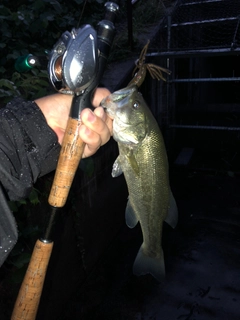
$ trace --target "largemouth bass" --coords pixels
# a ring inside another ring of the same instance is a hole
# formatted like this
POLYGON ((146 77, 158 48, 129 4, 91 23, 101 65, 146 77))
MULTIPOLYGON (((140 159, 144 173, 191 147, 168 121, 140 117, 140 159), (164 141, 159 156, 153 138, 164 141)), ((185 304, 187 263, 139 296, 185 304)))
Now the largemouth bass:
POLYGON ((162 247, 162 230, 164 221, 168 222, 172 227, 176 226, 178 217, 176 204, 171 192, 169 183, 168 162, 164 141, 158 125, 142 96, 138 91, 136 85, 132 85, 121 90, 114 92, 104 99, 101 104, 106 110, 108 114, 113 120, 113 139, 118 142, 119 155, 114 163, 112 171, 112 176, 117 177, 123 172, 128 188, 129 196, 126 211, 126 223, 131 228, 135 227, 138 222, 140 222, 143 236, 143 241, 136 258, 133 267, 133 274, 138 275, 150 273, 160 282, 164 277, 165 271, 164 257, 162 247))

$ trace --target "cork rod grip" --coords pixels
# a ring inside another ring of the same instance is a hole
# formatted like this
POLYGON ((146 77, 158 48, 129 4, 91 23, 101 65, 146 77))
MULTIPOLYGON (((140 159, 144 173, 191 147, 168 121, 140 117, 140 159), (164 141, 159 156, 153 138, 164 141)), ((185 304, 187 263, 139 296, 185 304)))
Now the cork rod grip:
POLYGON ((64 206, 67 200, 68 194, 70 190, 72 182, 82 156, 85 144, 79 137, 79 131, 81 123, 80 121, 75 119, 69 118, 63 141, 54 178, 51 190, 49 196, 48 201, 51 206, 59 208, 64 206))
POLYGON ((40 240, 37 240, 31 258, 30 262, 16 300, 12 315, 10 320, 34 320, 36 317, 43 287, 46 273, 53 246, 53 242, 49 243, 45 243, 40 240))
MULTIPOLYGON (((53 246, 53 242, 44 242, 44 240, 37 240, 31 258, 30 262, 16 300, 11 320, 35 320, 37 313, 46 274, 53 246)), ((51 206, 58 208, 64 206, 68 196, 74 176, 82 156, 85 143, 79 138, 79 131, 81 123, 79 120, 70 117, 68 121, 67 127, 65 132, 56 171, 53 182, 48 201, 51 206)))

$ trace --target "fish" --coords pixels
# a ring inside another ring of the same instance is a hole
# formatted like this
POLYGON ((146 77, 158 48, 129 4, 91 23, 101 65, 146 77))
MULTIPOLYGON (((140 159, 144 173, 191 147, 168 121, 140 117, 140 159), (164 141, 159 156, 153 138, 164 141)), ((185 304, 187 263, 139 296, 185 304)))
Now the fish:
POLYGON ((112 177, 117 177, 123 173, 125 178, 128 190, 128 199, 125 214, 126 225, 133 229, 139 221, 142 230, 143 242, 139 250, 133 265, 133 274, 137 276, 144 275, 149 273, 160 282, 164 280, 165 274, 165 269, 164 256, 162 246, 162 232, 164 220, 175 229, 178 219, 178 213, 177 206, 170 187, 169 180, 169 169, 168 160, 163 137, 157 122, 136 85, 130 85, 125 88, 114 92, 102 100, 101 105, 106 111, 109 117, 113 119, 113 139, 118 143, 119 154, 113 165, 112 172, 112 177))

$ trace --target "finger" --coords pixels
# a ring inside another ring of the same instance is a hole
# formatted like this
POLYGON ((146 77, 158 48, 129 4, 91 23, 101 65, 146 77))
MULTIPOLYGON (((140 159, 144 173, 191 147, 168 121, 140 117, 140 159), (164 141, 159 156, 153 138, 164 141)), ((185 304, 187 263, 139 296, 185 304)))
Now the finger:
POLYGON ((94 114, 98 117, 100 118, 105 122, 107 118, 107 115, 103 108, 104 107, 96 107, 94 110, 94 114))
POLYGON ((88 157, 95 153, 99 148, 109 140, 111 135, 108 127, 102 118, 105 118, 105 116, 102 112, 102 110, 98 110, 97 113, 101 116, 99 117, 93 112, 89 109, 84 109, 81 113, 81 117, 82 123, 80 129, 80 136, 82 140, 86 143, 84 150, 83 157, 88 157))
POLYGON ((101 145, 107 142, 109 139, 111 135, 111 133, 108 127, 104 121, 104 117, 106 120, 106 116, 101 112, 103 112, 102 108, 101 108, 97 110, 97 113, 100 114, 100 117, 99 117, 93 112, 89 109, 84 109, 81 113, 81 119, 83 124, 90 129, 100 135, 102 141, 101 145))
POLYGON ((81 138, 85 144, 84 152, 83 153, 82 157, 85 158, 90 156, 97 152, 97 151, 100 147, 102 142, 101 139, 100 135, 90 129, 83 124, 82 124, 80 128, 80 132, 79 133, 81 138))
POLYGON ((101 101, 110 94, 110 91, 106 88, 97 88, 94 95, 92 103, 94 107, 98 107, 99 106, 101 101))
POLYGON ((97 107, 94 111, 95 114, 104 121, 108 128, 110 133, 110 135, 112 135, 113 127, 113 121, 107 114, 102 107, 97 107))

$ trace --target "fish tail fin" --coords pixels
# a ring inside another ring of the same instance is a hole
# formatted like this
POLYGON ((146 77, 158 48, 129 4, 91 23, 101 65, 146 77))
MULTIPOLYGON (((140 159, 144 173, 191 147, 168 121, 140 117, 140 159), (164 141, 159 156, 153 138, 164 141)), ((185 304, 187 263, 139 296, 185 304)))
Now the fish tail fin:
POLYGON ((173 192, 170 192, 169 207, 168 213, 166 218, 165 221, 166 222, 173 228, 175 228, 178 222, 178 210, 176 202, 174 197, 172 193, 173 192))
POLYGON ((164 281, 165 275, 165 267, 163 249, 160 258, 150 257, 144 253, 143 249, 143 245, 142 245, 139 250, 133 266, 133 274, 137 276, 144 275, 150 273, 154 278, 160 282, 164 281))

